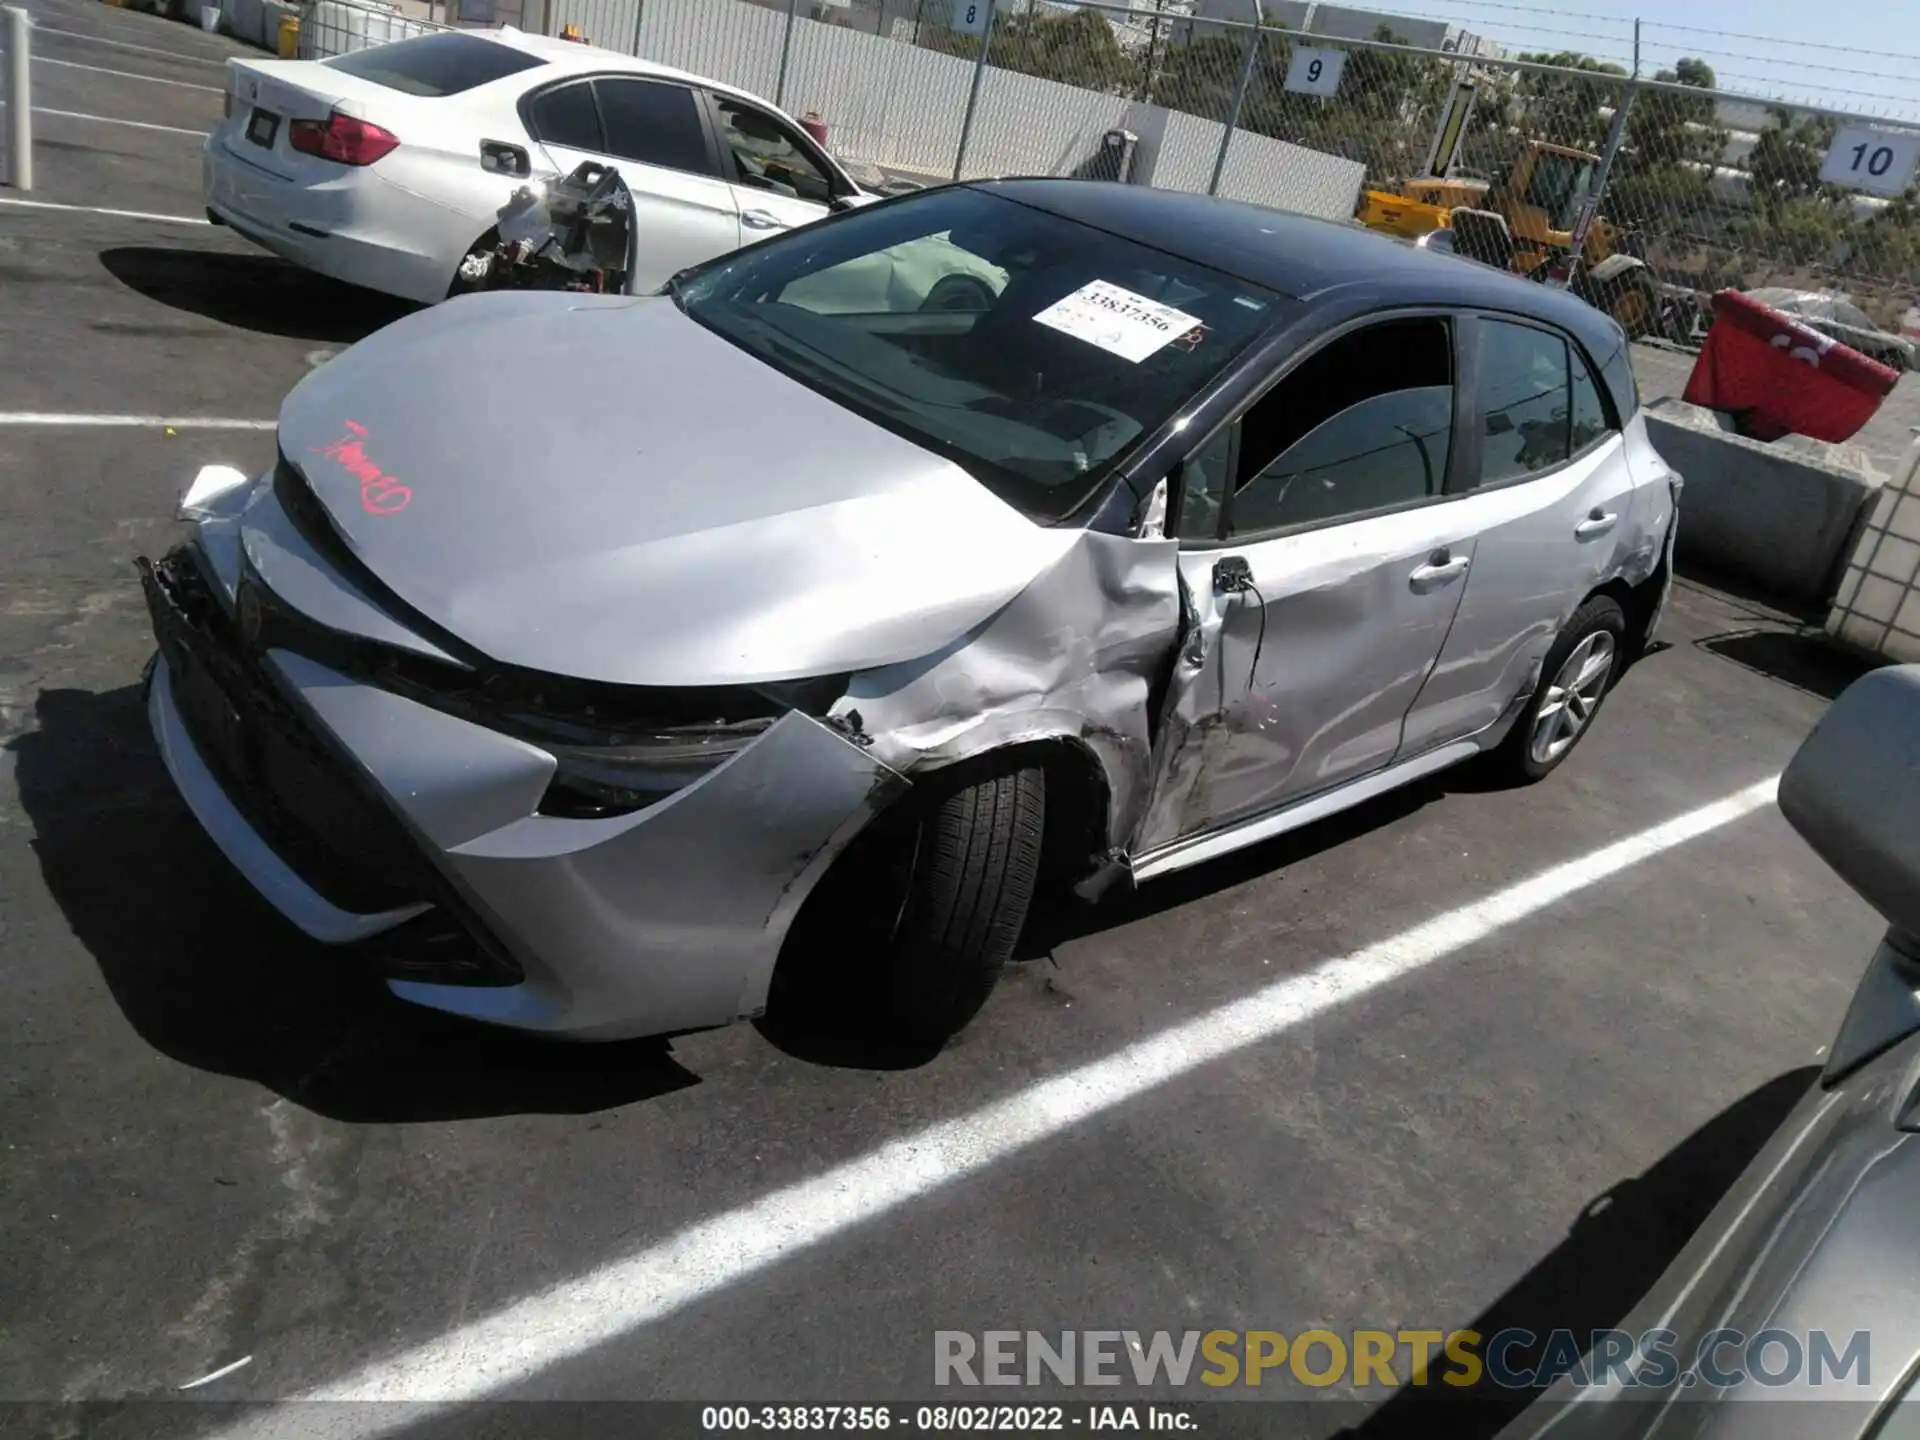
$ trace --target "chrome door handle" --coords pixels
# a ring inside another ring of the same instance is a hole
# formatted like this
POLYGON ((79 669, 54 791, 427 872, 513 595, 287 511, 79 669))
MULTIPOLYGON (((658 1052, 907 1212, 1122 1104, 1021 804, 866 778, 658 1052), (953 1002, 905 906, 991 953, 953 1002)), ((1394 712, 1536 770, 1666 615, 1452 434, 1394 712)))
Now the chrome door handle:
POLYGON ((1617 512, 1606 512, 1596 506, 1584 520, 1578 523, 1575 528, 1575 534, 1577 539, 1589 539, 1605 534, 1613 528, 1618 518, 1617 512))
POLYGON ((768 230, 784 228, 783 223, 769 212, 759 209, 754 209, 742 212, 741 221, 746 227, 761 230, 768 230))
POLYGON ((1441 559, 1436 556, 1412 570, 1409 582, 1416 588, 1429 587, 1443 583, 1465 573, 1470 563, 1470 557, 1464 555, 1441 559))

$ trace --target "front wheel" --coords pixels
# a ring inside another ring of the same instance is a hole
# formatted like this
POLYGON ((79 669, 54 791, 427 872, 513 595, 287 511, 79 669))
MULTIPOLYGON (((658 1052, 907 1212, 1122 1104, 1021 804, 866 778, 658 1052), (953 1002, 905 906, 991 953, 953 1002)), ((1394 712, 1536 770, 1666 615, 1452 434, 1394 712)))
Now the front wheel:
POLYGON ((926 811, 916 828, 914 860, 898 925, 880 964, 886 1026, 901 1040, 936 1044, 961 1030, 982 1007, 1020 937, 1035 887, 1045 820, 1045 773, 1038 768, 1005 769, 950 791, 926 811))
POLYGON ((1492 753, 1495 764, 1513 779, 1527 784, 1540 779, 1559 766, 1587 731, 1619 672, 1626 631, 1626 617, 1619 604, 1607 596, 1592 596, 1577 609, 1549 652, 1533 696, 1500 749, 1492 753))
POLYGON ((766 1021, 777 1035, 827 1053, 930 1052, 963 1028, 981 1008, 1019 940, 1036 887, 1044 833, 1046 796, 1044 769, 1009 759, 967 767, 968 773, 930 777, 857 839, 823 880, 794 925, 773 977, 766 1021))

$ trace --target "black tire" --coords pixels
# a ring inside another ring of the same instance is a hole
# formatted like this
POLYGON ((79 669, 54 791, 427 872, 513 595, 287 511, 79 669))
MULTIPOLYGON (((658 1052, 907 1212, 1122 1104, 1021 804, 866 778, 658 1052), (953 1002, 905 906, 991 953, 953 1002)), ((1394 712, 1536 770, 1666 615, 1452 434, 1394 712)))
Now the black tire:
POLYGON ((1046 795, 1043 769, 1010 758, 920 780, 910 795, 867 828, 830 869, 797 916, 775 969, 761 1030, 789 1053, 829 1064, 896 1066, 923 1063, 978 1013, 1019 939, 1035 892, 1040 864, 1046 795))
POLYGON ((885 1024, 898 1040, 935 1045, 957 1033, 980 1011, 1019 939, 1036 886, 1045 820, 1045 772, 1035 768, 1004 768, 946 792, 921 815, 914 838, 914 862, 898 924, 880 964, 885 1024))
POLYGON ((1599 308, 1620 323, 1629 340, 1638 340, 1658 330, 1661 305, 1661 297, 1657 282, 1648 270, 1636 267, 1602 285, 1599 291, 1599 308), (1638 301, 1629 307, 1629 299, 1638 301))
POLYGON ((1549 651, 1533 694, 1503 743, 1487 757, 1494 769, 1512 783, 1533 783, 1560 766, 1589 730, 1603 702, 1622 671, 1626 657, 1627 618, 1621 606, 1608 596, 1598 595, 1588 598, 1574 613, 1549 651), (1596 635, 1605 638, 1592 644, 1595 650, 1604 645, 1612 659, 1572 736, 1560 736, 1567 743, 1535 747, 1535 737, 1550 697, 1572 657, 1596 635))

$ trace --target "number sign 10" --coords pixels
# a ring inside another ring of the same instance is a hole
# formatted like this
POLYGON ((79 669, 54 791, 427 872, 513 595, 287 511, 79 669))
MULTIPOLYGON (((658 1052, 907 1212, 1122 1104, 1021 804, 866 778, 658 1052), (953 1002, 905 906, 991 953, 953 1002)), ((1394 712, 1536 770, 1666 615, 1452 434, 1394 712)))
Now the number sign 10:
POLYGON ((1902 194, 1911 181, 1920 152, 1920 133, 1879 130, 1865 125, 1839 129, 1818 175, 1821 181, 1891 196, 1902 194))

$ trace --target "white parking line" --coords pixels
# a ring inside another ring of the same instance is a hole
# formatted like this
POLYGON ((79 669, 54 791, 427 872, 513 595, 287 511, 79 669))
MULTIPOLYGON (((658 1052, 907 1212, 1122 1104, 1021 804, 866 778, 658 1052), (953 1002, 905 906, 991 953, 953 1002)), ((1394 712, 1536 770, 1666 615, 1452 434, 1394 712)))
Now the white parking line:
POLYGON ((49 27, 36 23, 33 28, 36 35, 47 35, 78 39, 114 48, 172 58, 189 62, 223 66, 227 57, 200 55, 109 38, 99 35, 49 27))
POLYGON ((82 213, 181 224, 208 225, 212 223, 204 217, 180 216, 159 213, 29 200, 8 196, 0 196, 0 205, 57 212, 82 213))
MULTIPOLYGON (((667 1316, 889 1212, 1118 1108, 1204 1066, 1274 1038, 1347 1002, 1409 976, 1653 857, 1734 822, 1773 802, 1776 776, 1415 926, 1358 952, 1331 960, 971 1112, 924 1128, 815 1176, 688 1227, 654 1246, 553 1287, 301 1395, 298 1400, 402 1401, 441 1404, 492 1397, 548 1368, 667 1316)), ((320 1431, 333 1440, 386 1434, 424 1419, 417 1404, 328 1411, 320 1431)), ((290 1434, 288 1413, 270 1410, 219 1434, 221 1439, 290 1434)))
POLYGON ((202 139, 211 132, 150 122, 142 122, 79 112, 74 112, 35 105, 32 113, 183 135, 202 139))
POLYGON ((68 413, 52 412, 0 412, 0 427, 15 426, 58 428, 153 428, 270 431, 277 428, 278 420, 223 417, 189 417, 154 415, 68 413))
POLYGON ((42 64, 104 74, 146 82, 164 84, 214 94, 225 94, 224 88, 205 85, 162 77, 143 75, 137 73, 57 59, 34 54, 31 58, 33 64, 42 64))

